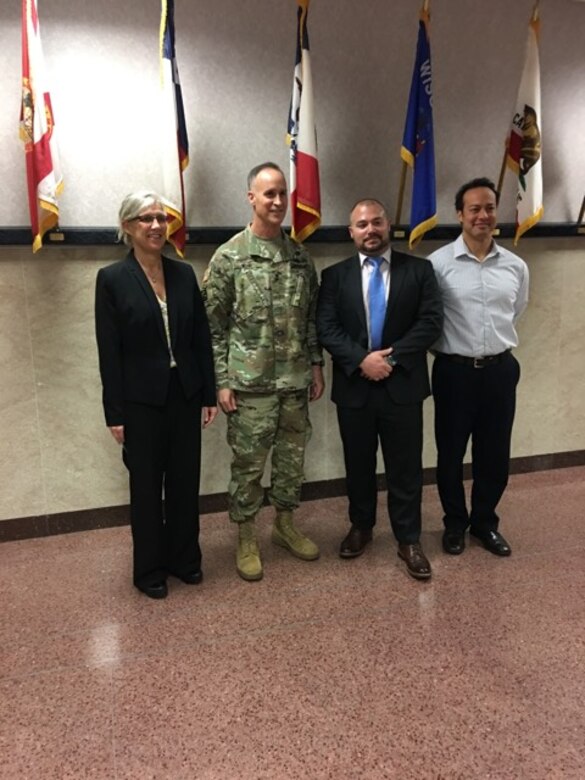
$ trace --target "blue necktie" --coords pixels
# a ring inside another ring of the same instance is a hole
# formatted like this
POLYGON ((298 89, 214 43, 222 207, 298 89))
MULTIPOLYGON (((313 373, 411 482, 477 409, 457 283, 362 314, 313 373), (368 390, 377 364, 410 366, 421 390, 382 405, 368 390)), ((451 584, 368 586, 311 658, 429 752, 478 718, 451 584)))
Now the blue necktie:
POLYGON ((382 335, 386 311, 386 299, 384 279, 382 274, 381 265, 384 260, 384 257, 371 257, 367 260, 373 267, 370 277, 368 289, 368 300, 370 332, 371 350, 379 350, 382 346, 382 335))

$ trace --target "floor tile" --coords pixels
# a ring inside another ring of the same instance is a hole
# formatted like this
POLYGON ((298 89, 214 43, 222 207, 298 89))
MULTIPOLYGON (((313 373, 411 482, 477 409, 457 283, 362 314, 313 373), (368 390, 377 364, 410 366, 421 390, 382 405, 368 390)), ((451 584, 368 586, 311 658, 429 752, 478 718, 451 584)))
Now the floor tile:
POLYGON ((348 527, 345 498, 303 503, 297 514, 299 526, 320 545, 321 558, 313 563, 298 560, 270 542, 272 509, 263 509, 257 525, 266 576, 258 583, 245 583, 235 573, 235 530, 223 513, 202 518, 205 581, 194 587, 169 578, 169 598, 157 603, 132 588, 130 536, 126 527, 0 544, 0 585, 3 607, 0 617, 0 780, 70 778, 185 780, 341 780, 578 779, 585 777, 585 566, 585 525, 581 521, 585 495, 585 468, 513 476, 501 506, 501 529, 514 548, 511 558, 497 558, 470 539, 462 556, 446 556, 441 549, 441 511, 434 485, 424 489, 422 542, 434 568, 430 582, 414 582, 399 559, 385 512, 385 494, 380 495, 374 541, 357 560, 340 560, 337 548, 348 527))

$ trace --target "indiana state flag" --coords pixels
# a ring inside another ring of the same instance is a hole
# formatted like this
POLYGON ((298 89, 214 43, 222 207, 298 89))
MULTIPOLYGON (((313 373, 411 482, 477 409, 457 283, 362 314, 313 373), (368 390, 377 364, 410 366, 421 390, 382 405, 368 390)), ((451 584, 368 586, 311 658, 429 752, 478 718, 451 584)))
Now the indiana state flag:
POLYGON ((401 150, 401 157, 413 170, 413 180, 409 245, 411 249, 418 243, 425 233, 437 225, 432 103, 432 77, 429 32, 430 18, 426 2, 420 14, 419 29, 416 56, 410 92, 406 121, 401 150))

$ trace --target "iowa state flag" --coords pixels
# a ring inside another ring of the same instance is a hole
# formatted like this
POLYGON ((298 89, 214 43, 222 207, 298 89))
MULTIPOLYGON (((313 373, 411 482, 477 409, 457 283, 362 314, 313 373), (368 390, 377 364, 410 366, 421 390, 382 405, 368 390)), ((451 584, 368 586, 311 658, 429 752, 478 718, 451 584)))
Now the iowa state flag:
POLYGON ((20 120, 20 136, 24 144, 26 167, 29 208, 33 241, 32 246, 34 253, 41 248, 44 234, 57 225, 59 216, 58 197, 63 187, 52 109, 41 44, 39 21, 35 0, 22 0, 22 100, 20 120))
POLYGON ((186 239, 186 216, 183 173, 189 163, 188 150, 188 142, 183 102, 175 51, 174 0, 162 0, 160 36, 161 76, 163 105, 161 115, 162 126, 163 184, 165 201, 163 205, 168 216, 167 238, 173 245, 179 255, 183 256, 186 239))
POLYGON ((409 245, 412 249, 427 231, 431 230, 437 224, 432 102, 432 79, 429 31, 430 18, 426 2, 420 14, 418 41, 400 157, 413 169, 413 178, 409 245))
POLYGON ((515 245, 520 237, 540 220, 544 214, 541 145, 541 101, 538 41, 540 24, 536 6, 529 27, 525 60, 507 147, 507 166, 514 171, 518 178, 518 188, 515 245))
POLYGON ((316 130, 314 115, 312 80, 307 23, 309 0, 298 0, 297 44, 292 95, 288 121, 288 140, 290 152, 290 198, 292 227, 291 234, 294 239, 302 242, 318 228, 321 222, 320 188, 316 130))

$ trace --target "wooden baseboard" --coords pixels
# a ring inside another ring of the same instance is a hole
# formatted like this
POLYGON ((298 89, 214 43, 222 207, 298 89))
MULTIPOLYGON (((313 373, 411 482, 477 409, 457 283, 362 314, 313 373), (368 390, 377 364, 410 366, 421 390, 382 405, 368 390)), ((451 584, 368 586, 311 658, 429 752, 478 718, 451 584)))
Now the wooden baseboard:
MULTIPOLYGON (((129 521, 129 505, 118 506, 83 510, 55 514, 8 519, 0 522, 0 543, 31 538, 127 525, 129 521)), ((510 461, 510 474, 527 473, 585 465, 585 450, 555 453, 515 458, 510 461)), ((345 495, 345 479, 341 478, 304 483, 302 491, 302 501, 310 501, 341 496, 345 495)), ((200 509, 202 515, 225 511, 227 507, 227 493, 200 496, 200 509)), ((436 480, 434 468, 424 469, 424 484, 434 484, 436 480)), ((383 475, 378 475, 378 489, 385 490, 385 481, 383 475)), ((471 467, 467 464, 464 468, 464 479, 471 478, 471 467)))

